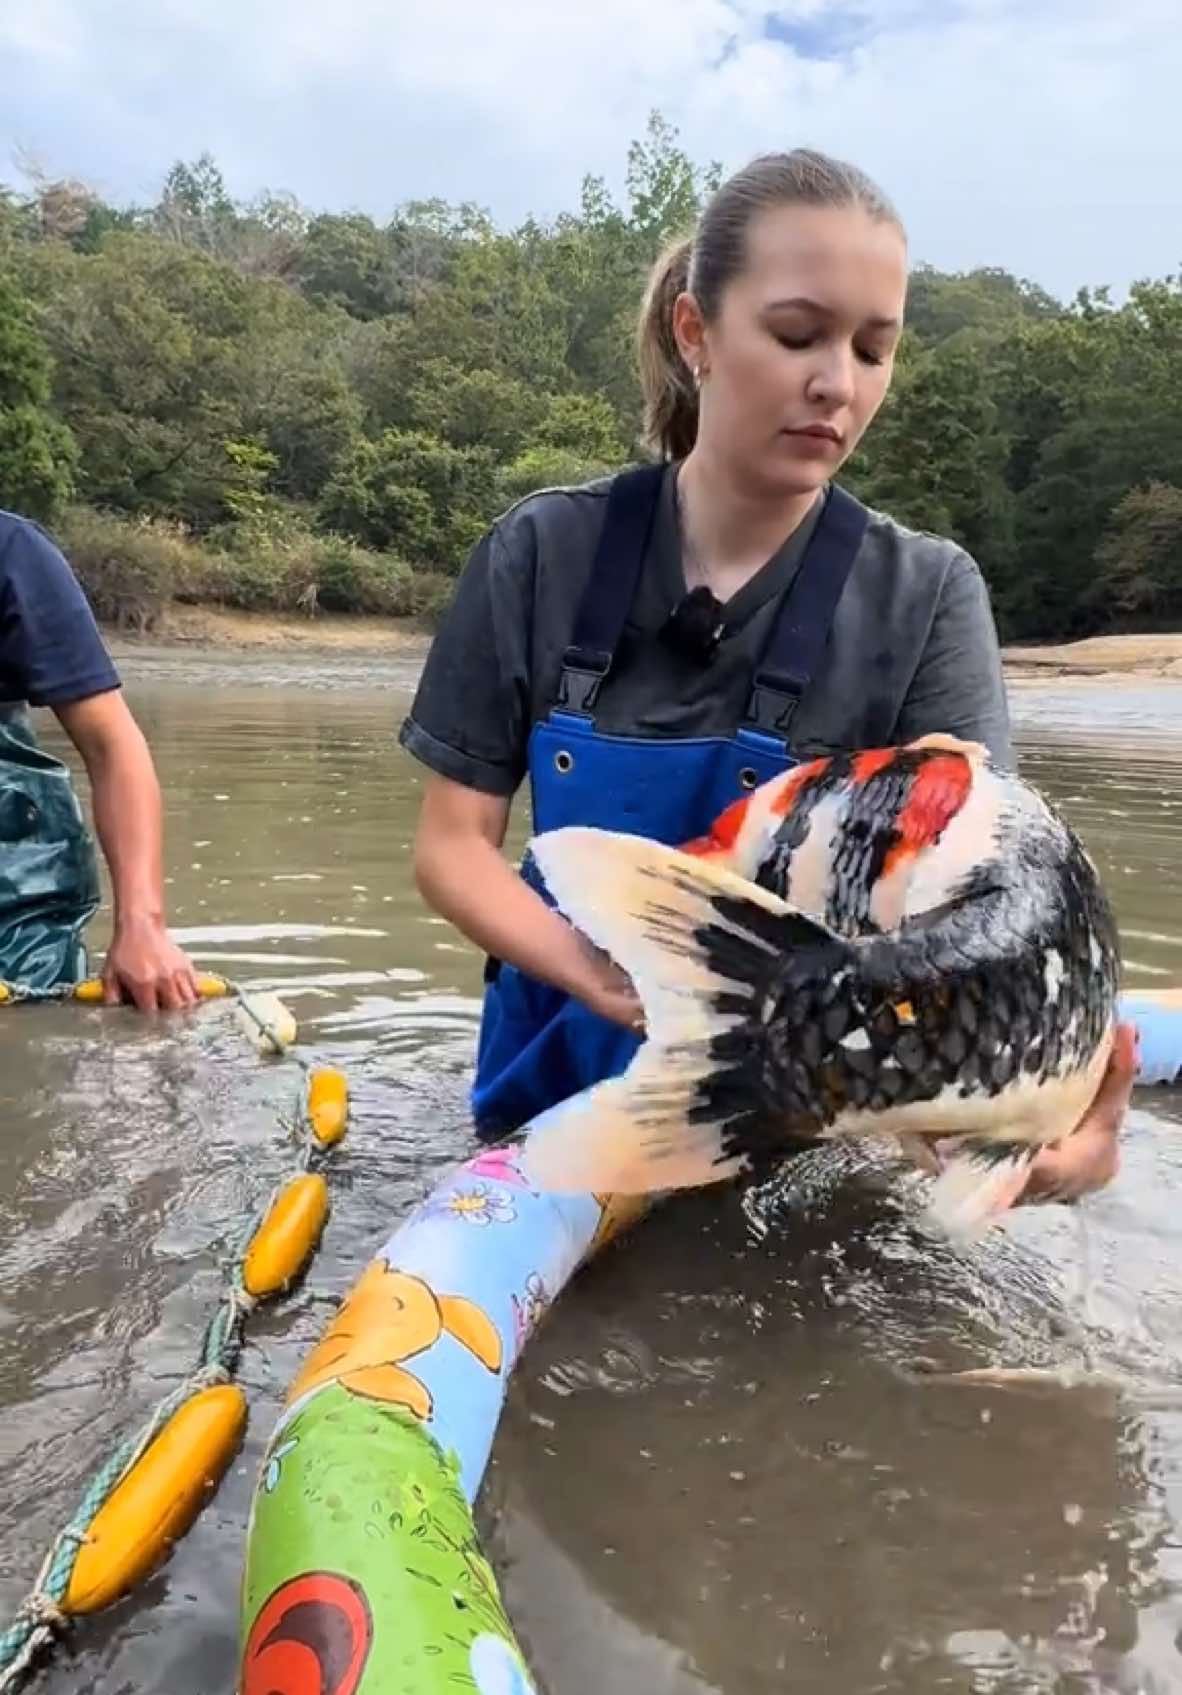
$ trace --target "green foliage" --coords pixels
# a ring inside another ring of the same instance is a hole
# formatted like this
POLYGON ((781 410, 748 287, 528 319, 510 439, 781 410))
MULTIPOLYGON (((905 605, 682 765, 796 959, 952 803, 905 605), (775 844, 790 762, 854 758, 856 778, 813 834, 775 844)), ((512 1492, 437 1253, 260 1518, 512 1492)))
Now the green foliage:
POLYGON ((323 524, 379 549, 393 549, 413 563, 455 570, 483 527, 494 516, 496 457, 489 448, 457 448, 422 431, 389 429, 374 440, 362 440, 325 491, 318 513, 323 524))
POLYGON ((912 330, 925 341, 941 341, 964 330, 1008 332, 1023 320, 1045 320, 1058 316, 1061 304, 1035 284, 997 268, 979 268, 969 273, 947 274, 921 264, 910 273, 906 318, 912 330))
POLYGON ((225 506, 233 518, 241 520, 262 520, 273 505, 273 497, 267 494, 267 484, 278 463, 276 456, 254 441, 226 441, 223 445, 229 466, 223 498, 225 506))
POLYGON ((852 490, 905 525, 951 537, 977 558, 993 582, 999 600, 1012 565, 1013 501, 1005 482, 1008 441, 989 390, 987 366, 979 347, 954 340, 926 348, 909 339, 901 352, 892 389, 847 478, 852 490))
POLYGON ((417 429, 457 447, 486 447, 499 459, 510 458, 520 451, 542 418, 544 405, 532 390, 516 378, 494 370, 466 371, 445 358, 423 362, 409 395, 410 416, 417 429))
POLYGON ((627 185, 631 204, 630 223, 639 236, 651 246, 660 246, 669 236, 691 226, 703 199, 719 185, 722 167, 716 163, 703 170, 696 167, 677 144, 677 131, 656 111, 650 115, 644 140, 634 141, 628 152, 627 185))
POLYGON ((122 629, 133 629, 141 635, 153 629, 171 600, 203 600, 215 594, 222 575, 222 560, 201 547, 176 523, 143 515, 134 518, 73 506, 64 513, 54 533, 80 580, 97 617, 122 629))
POLYGON ((250 611, 302 612, 311 617, 323 612, 407 617, 415 611, 412 569, 403 560, 361 548, 342 536, 317 534, 297 520, 280 530, 260 529, 251 523, 230 527, 219 533, 224 546, 215 577, 207 584, 206 595, 224 605, 250 611))
MULTIPOLYGON (((438 614, 470 547, 497 513, 538 489, 593 480, 636 457, 639 408, 632 333, 648 267, 667 237, 690 226, 720 172, 694 164, 656 113, 628 153, 623 202, 589 176, 573 211, 501 230, 479 206, 411 199, 383 223, 358 211, 313 212, 272 190, 238 202, 209 154, 172 164, 152 205, 112 207, 87 184, 29 174, 23 187, 0 187, 0 501, 47 518, 73 497, 62 526, 104 616, 148 627, 170 597, 206 598, 257 609, 438 614)), ((1034 283, 993 267, 948 275, 921 263, 910 278, 907 333, 889 399, 842 480, 904 523, 954 537, 982 563, 1005 635, 1058 637, 1182 616, 1182 287, 1174 276, 1139 284, 1121 305, 1099 288, 1062 305, 1034 283)))
POLYGON ((243 521, 225 525, 199 541, 178 524, 145 515, 133 518, 83 507, 67 508, 55 533, 70 559, 98 618, 143 635, 154 628, 170 601, 208 603, 249 611, 359 614, 393 616, 428 615, 439 599, 439 580, 428 573, 418 574, 398 558, 369 551, 341 537, 318 535, 291 512, 280 522, 243 521))
POLYGON ((68 427, 51 414, 50 354, 37 329, 31 308, 11 281, 0 275, 0 505, 37 519, 49 519, 71 492, 77 451, 68 427))
POLYGON ((562 487, 575 487, 608 475, 614 467, 612 462, 602 463, 586 459, 562 447, 536 446, 529 449, 499 472, 497 483, 499 507, 503 509, 543 489, 562 487))
POLYGON ((1177 622, 1182 615, 1182 488, 1165 483, 1152 482, 1128 492, 1116 508, 1096 553, 1095 597, 1103 602, 1109 615, 1139 622, 1177 622))

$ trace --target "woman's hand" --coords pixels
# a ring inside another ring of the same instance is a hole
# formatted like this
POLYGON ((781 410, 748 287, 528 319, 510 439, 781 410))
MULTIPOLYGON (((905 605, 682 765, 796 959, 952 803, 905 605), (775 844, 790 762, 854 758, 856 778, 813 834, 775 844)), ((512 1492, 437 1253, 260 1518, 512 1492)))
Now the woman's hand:
POLYGON ((130 1000, 140 1011, 175 1010, 194 1006, 200 998, 195 972, 187 956, 172 942, 164 925, 158 921, 131 919, 116 927, 101 975, 105 1002, 110 1005, 130 1000))
POLYGON ((1118 1024, 1107 1070, 1093 1101, 1074 1132, 1042 1151, 1032 1164, 1028 1181, 1016 1204, 1072 1200, 1109 1184, 1119 1169, 1119 1135, 1137 1073, 1137 1036, 1133 1024, 1118 1024))
POLYGON ((627 974, 579 932, 575 932, 582 953, 586 961, 585 985, 582 978, 573 993, 589 1010, 642 1036, 645 1029, 643 1007, 627 974))
POLYGON ((484 794, 434 774, 426 781, 415 845, 415 873, 423 897, 485 953, 563 991, 606 1019, 643 1034, 642 1009, 626 974, 539 896, 501 855, 509 813, 508 799, 484 794))

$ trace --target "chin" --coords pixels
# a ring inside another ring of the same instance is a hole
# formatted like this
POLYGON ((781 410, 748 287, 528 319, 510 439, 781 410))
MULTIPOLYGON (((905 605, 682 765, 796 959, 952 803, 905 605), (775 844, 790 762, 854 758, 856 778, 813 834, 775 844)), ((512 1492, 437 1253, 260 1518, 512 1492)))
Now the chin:
POLYGON ((832 455, 803 456, 795 453, 790 460, 785 456, 761 465, 756 472, 761 487, 779 497, 796 497, 816 492, 822 488, 836 475, 839 461, 832 455))

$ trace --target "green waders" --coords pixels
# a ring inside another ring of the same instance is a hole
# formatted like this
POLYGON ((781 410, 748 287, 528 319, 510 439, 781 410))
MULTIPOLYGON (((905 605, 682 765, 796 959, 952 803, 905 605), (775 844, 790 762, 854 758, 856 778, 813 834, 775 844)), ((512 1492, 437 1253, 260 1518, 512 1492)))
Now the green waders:
POLYGON ((99 906, 101 890, 96 853, 67 765, 39 747, 27 708, 0 702, 0 981, 41 992, 80 981, 88 972, 83 930, 99 906))

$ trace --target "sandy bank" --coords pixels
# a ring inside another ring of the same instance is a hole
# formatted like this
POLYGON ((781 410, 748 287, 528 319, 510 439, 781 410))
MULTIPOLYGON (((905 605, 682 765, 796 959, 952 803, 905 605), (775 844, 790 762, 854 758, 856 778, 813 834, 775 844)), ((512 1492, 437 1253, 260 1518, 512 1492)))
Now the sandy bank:
POLYGON ((103 632, 116 654, 133 654, 142 649, 187 648, 276 655, 282 653, 384 655, 410 659, 426 654, 431 634, 417 620, 322 614, 315 617, 255 613, 219 608, 170 606, 154 629, 143 639, 107 627, 103 632))
POLYGON ((1162 680, 1182 678, 1182 633, 1096 637, 1068 644, 1012 647, 1004 650, 1003 656, 1007 677, 1014 682, 1028 683, 1078 677, 1094 682, 1110 679, 1162 680))

